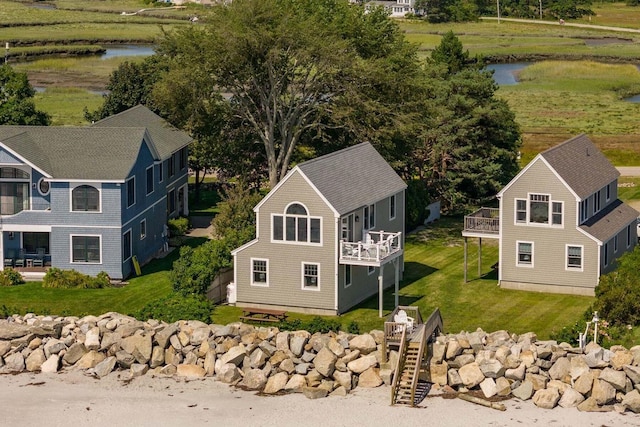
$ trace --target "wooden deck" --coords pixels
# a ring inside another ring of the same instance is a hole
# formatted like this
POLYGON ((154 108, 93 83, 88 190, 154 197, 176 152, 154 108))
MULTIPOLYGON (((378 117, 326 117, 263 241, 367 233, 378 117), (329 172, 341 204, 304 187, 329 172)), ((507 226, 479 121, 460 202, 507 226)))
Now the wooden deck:
POLYGON ((464 217, 464 227, 462 235, 466 237, 476 237, 499 238, 500 228, 500 211, 496 208, 486 208, 484 207, 471 214, 464 217))

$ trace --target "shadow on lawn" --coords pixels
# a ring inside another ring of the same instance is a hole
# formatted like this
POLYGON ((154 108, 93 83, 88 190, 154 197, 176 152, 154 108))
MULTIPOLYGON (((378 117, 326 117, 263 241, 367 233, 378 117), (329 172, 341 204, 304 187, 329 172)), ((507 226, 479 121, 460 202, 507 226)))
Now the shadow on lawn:
MULTIPOLYGON (((180 247, 175 247, 168 255, 162 258, 153 259, 152 261, 142 267, 142 275, 145 275, 155 273, 162 271, 168 271, 172 269, 174 261, 178 259, 180 251, 180 247)), ((201 245, 208 240, 206 237, 190 237, 184 241, 183 245, 185 246, 196 247, 201 245)))

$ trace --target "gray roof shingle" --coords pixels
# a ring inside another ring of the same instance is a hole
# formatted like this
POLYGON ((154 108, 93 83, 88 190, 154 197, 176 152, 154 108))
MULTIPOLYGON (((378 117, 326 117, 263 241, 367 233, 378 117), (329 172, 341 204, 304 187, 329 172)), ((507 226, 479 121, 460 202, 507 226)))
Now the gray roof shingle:
MULTIPOLYGON (((619 200, 616 200, 600 212, 581 225, 580 228, 597 239, 602 242, 606 242, 626 226, 635 221, 639 213, 633 208, 619 200)), ((632 228, 633 238, 635 238, 636 232, 635 227, 632 228)))
POLYGON ((300 170, 314 185, 340 215, 350 212, 365 205, 374 203, 401 191, 407 187, 405 183, 370 143, 364 142, 317 158, 297 165, 300 170))
POLYGON ((143 105, 139 105, 115 115, 105 118, 95 123, 90 127, 104 127, 133 128, 146 127, 161 158, 166 159, 173 153, 185 146, 189 144, 192 140, 186 133, 177 129, 143 105))
POLYGON ((157 129, 164 121, 144 107, 139 106, 119 114, 123 121, 128 120, 129 114, 139 120, 136 126, 115 126, 115 122, 111 122, 114 126, 109 126, 107 122, 101 126, 77 127, 11 126, 0 126, 0 142, 17 154, 54 179, 120 181, 127 178, 137 158, 142 145, 147 141, 153 156, 158 160, 166 156, 159 156, 158 142, 153 136, 161 140, 160 144, 169 154, 187 145, 191 140, 186 134, 163 125, 161 131, 151 132, 151 128, 157 129), (149 119, 150 129, 146 126, 149 119))
POLYGON ((581 199, 585 198, 609 184, 619 176, 618 171, 586 135, 581 134, 545 151, 541 155, 581 199))

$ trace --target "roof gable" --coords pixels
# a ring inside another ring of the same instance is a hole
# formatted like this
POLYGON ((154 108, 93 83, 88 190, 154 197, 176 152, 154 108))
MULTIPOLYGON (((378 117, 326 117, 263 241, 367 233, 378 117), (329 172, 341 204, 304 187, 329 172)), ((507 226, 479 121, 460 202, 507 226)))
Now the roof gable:
POLYGON ((547 162, 577 195, 581 199, 585 198, 604 187, 616 179, 620 174, 612 164, 586 135, 581 134, 545 151, 540 154, 547 162))
POLYGON ((317 158, 300 164, 296 168, 300 170, 310 183, 338 214, 344 214, 361 207, 378 201, 404 190, 407 186, 404 182, 370 143, 364 142, 317 158))
POLYGON ((177 129, 143 105, 138 105, 125 111, 106 118, 92 124, 91 128, 137 128, 144 126, 151 137, 152 142, 160 158, 164 160, 171 156, 171 154, 188 145, 192 140, 190 136, 184 132, 177 129))

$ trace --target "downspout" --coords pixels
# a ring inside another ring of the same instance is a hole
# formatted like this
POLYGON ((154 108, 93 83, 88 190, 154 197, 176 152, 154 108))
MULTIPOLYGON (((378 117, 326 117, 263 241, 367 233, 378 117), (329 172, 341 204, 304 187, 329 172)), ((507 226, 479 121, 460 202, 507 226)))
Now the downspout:
POLYGON ((334 276, 334 305, 335 313, 339 315, 339 308, 338 304, 339 292, 338 293, 339 285, 339 261, 340 257, 339 248, 340 243, 338 238, 339 236, 339 219, 340 219, 338 215, 334 215, 334 257, 335 261, 334 276))

